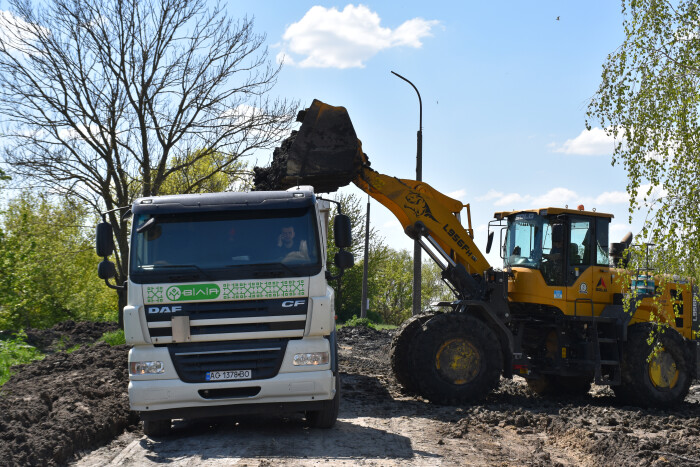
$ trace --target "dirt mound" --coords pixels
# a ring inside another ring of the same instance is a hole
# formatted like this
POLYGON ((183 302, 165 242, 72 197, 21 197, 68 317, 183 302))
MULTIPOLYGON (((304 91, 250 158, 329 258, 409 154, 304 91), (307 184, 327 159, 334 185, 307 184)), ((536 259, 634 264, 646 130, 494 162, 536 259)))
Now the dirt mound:
POLYGON ((45 353, 51 353, 68 349, 77 345, 82 345, 92 343, 101 337, 104 333, 114 331, 120 329, 116 322, 77 322, 69 320, 55 325, 51 328, 45 329, 35 329, 31 328, 26 330, 27 337, 26 342, 45 353))
MULTIPOLYGON (((415 427, 410 438, 415 445, 444 446, 444 465, 463 465, 465 452, 479 452, 477 464, 518 465, 600 465, 687 466, 700 464, 696 446, 700 443, 700 385, 692 386, 686 402, 673 410, 645 409, 628 406, 613 396, 609 388, 596 386, 586 395, 578 397, 541 397, 533 395, 521 378, 502 379, 499 388, 478 404, 457 407, 433 405, 422 399, 405 393, 391 374, 388 355, 393 331, 379 331, 360 326, 342 328, 337 333, 344 409, 356 417, 370 416, 396 420, 405 428, 415 427)), ((72 353, 58 352, 39 362, 17 367, 18 372, 0 391, 0 465, 50 465, 67 463, 80 451, 89 451, 109 442, 127 427, 136 428, 139 419, 128 410, 127 383, 127 346, 110 347, 103 343, 84 347, 72 353)), ((79 326, 74 323, 65 329, 90 329, 91 325, 79 326)))
MULTIPOLYGON (((59 352, 47 356, 44 360, 14 367, 14 375, 0 390, 0 465, 58 465, 67 463, 77 451, 94 448, 109 442, 128 426, 137 424, 138 418, 128 409, 128 397, 126 391, 128 383, 127 358, 129 347, 125 345, 112 347, 103 342, 90 346, 84 346, 71 353, 59 352)), ((31 330, 34 342, 47 348, 55 348, 61 336, 68 336, 68 347, 77 343, 92 342, 104 332, 116 326, 102 323, 75 323, 69 322, 44 331, 31 330)))

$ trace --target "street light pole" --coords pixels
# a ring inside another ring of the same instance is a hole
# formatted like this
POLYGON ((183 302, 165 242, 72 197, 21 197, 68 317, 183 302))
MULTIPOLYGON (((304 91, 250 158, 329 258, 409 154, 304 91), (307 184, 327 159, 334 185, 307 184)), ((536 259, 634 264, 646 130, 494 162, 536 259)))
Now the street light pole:
MULTIPOLYGON (((414 243, 413 285, 412 315, 420 314, 421 308, 421 248, 417 239, 414 243)), ((391 73, 410 84, 418 95, 419 103, 419 128, 417 134, 416 178, 417 181, 422 181, 422 100, 419 92, 415 85, 410 81, 392 70, 391 73)))
POLYGON ((364 250, 363 278, 362 287, 361 318, 367 318, 368 302, 368 278, 369 244, 370 222, 370 200, 368 195, 366 211, 365 237, 364 250))

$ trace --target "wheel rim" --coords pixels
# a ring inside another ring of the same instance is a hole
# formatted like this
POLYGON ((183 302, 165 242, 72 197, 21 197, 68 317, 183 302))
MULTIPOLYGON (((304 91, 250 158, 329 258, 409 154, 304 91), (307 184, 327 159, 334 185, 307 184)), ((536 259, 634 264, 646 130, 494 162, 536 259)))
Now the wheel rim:
POLYGON ((665 388, 670 389, 675 387, 679 378, 679 372, 677 368, 675 360, 672 355, 663 348, 662 348, 650 359, 648 367, 648 371, 650 379, 653 385, 658 388, 665 388))
POLYGON ((474 380, 478 376, 481 361, 480 354, 474 345, 465 339, 457 338, 445 341, 437 351, 435 360, 436 368, 441 377, 453 384, 462 385, 474 380))

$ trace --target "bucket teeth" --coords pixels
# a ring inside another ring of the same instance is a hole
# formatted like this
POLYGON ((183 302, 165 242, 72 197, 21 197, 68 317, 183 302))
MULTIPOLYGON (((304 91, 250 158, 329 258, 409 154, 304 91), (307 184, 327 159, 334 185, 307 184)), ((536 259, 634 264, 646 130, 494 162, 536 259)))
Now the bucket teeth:
POLYGON ((352 182, 361 169, 363 162, 361 143, 358 139, 347 111, 344 107, 335 107, 315 99, 309 108, 298 113, 297 120, 301 119, 302 124, 298 132, 294 132, 274 151, 272 164, 267 168, 254 167, 255 176, 254 181, 256 190, 267 190, 284 189, 298 185, 313 185, 316 192, 332 192, 352 182))

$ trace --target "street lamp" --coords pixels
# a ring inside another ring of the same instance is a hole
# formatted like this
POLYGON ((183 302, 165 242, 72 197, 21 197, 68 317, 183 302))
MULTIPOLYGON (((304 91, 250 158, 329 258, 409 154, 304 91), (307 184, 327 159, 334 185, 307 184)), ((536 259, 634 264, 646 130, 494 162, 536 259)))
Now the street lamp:
MULTIPOLYGON (((412 315, 416 315, 420 313, 421 309, 421 249, 419 242, 415 239, 414 244, 413 285, 412 315)), ((410 84, 417 93, 419 101, 419 128, 417 134, 416 178, 417 181, 422 181, 422 102, 420 94, 415 85, 410 81, 392 70, 391 73, 410 84)))

